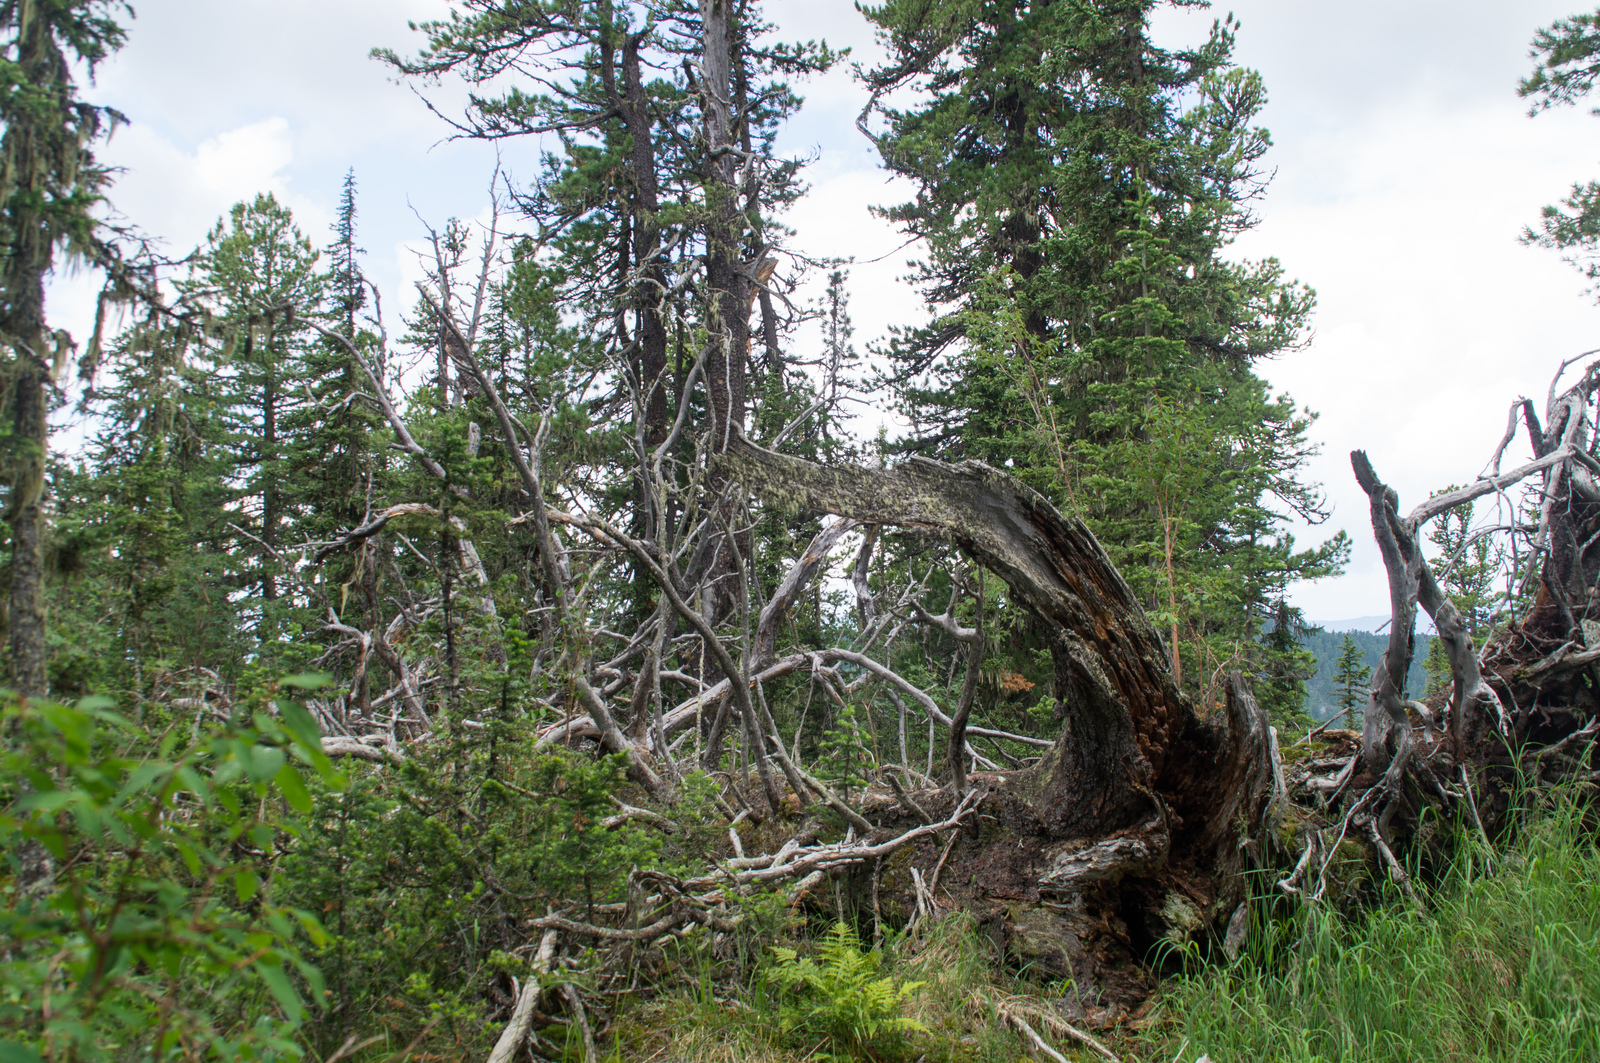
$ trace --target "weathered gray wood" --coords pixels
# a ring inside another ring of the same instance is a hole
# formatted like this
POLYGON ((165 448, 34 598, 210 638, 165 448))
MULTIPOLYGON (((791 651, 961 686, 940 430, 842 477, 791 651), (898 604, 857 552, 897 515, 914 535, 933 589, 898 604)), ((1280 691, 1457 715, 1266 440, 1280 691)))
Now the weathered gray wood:
POLYGON ((1351 458, 1357 481, 1369 497, 1371 525, 1386 569, 1390 593, 1391 619, 1388 642, 1380 666, 1374 672, 1363 728, 1363 759, 1374 773, 1387 767, 1392 781, 1397 782, 1411 751, 1411 735, 1403 689, 1414 651, 1414 631, 1421 569, 1426 565, 1415 537, 1416 526, 1398 517, 1398 495, 1379 480, 1364 451, 1353 451, 1351 458), (1397 748, 1391 753, 1387 748, 1391 736, 1397 748))
MULTIPOLYGON (((1423 504, 1402 519, 1398 512, 1398 495, 1381 482, 1364 452, 1356 451, 1351 455, 1356 478, 1369 497, 1373 530, 1385 564, 1391 592, 1391 627, 1382 667, 1375 672, 1363 733, 1363 759, 1373 772, 1388 764, 1392 783, 1404 769, 1410 746, 1410 727, 1402 691, 1414 646, 1414 625, 1418 604, 1430 614, 1447 653, 1452 673, 1452 699, 1448 730, 1457 752, 1476 745, 1488 723, 1504 731, 1508 723, 1499 697, 1483 678, 1477 652, 1459 611, 1437 583, 1417 541, 1420 524, 1445 509, 1423 504), (1387 749, 1387 739, 1392 733, 1397 745, 1392 756, 1387 749)), ((1526 466, 1502 479, 1530 475, 1534 467, 1526 466)), ((1549 456, 1558 459, 1569 452, 1562 446, 1549 456)), ((1460 497, 1464 492, 1454 492, 1442 498, 1460 497)))
POLYGON ((1060 514, 1045 498, 1006 474, 975 461, 952 465, 917 458, 889 470, 820 465, 767 451, 739 436, 716 461, 720 471, 773 505, 833 513, 864 523, 915 529, 945 537, 1002 578, 1017 598, 1054 626, 1058 699, 1063 722, 1062 737, 1037 766, 1015 775, 1010 785, 1056 837, 1100 837, 1148 819, 1159 800, 1155 793, 1175 751, 1175 739, 1194 729, 1194 712, 1172 679, 1164 647, 1133 594, 1082 520, 1060 514))
POLYGON ((857 521, 846 519, 836 521, 818 533, 785 575, 760 613, 755 640, 755 659, 751 671, 766 667, 774 658, 778 628, 803 591, 818 574, 827 561, 828 554, 845 534, 857 527, 857 521))

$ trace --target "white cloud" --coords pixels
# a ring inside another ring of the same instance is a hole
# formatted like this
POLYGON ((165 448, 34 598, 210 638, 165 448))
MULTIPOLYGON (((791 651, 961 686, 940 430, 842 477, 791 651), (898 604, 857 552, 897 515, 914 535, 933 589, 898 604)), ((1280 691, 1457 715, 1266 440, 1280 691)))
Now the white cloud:
POLYGON ((290 172, 296 156, 289 122, 279 115, 221 132, 187 151, 147 126, 135 126, 120 132, 102 154, 123 169, 111 195, 119 212, 144 231, 163 238, 173 250, 180 252, 201 242, 211 226, 237 202, 269 191, 297 213, 303 232, 320 233, 330 215, 319 203, 295 196, 290 190, 290 172))

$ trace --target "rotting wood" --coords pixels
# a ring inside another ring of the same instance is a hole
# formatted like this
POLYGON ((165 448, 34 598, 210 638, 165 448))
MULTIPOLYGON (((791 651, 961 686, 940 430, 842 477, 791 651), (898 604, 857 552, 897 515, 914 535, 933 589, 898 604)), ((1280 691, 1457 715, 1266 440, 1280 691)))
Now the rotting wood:
MULTIPOLYGON (((1247 860, 1257 865, 1271 855, 1284 786, 1274 735, 1240 675, 1228 678, 1228 712, 1222 721, 1202 721, 1176 687, 1162 643, 1136 599, 1086 526, 1003 472, 971 461, 954 466, 916 458, 892 469, 825 467, 764 450, 738 436, 717 460, 718 469, 769 504, 794 510, 829 513, 867 525, 900 528, 946 538, 1007 584, 1011 599, 1035 611, 1052 634, 1061 732, 1038 762, 1024 769, 983 776, 995 792, 1025 809, 1039 842, 1024 871, 1013 857, 993 856, 1036 891, 1070 905, 1110 903, 1106 890, 1130 876, 1147 882, 1157 896, 1175 865, 1214 885, 1232 913, 1244 895, 1241 872, 1247 860)), ((869 658, 832 649, 817 653, 880 674, 947 727, 952 721, 923 693, 869 658)), ((975 900, 985 894, 984 874, 969 876, 961 891, 975 900)), ((916 875, 918 913, 933 903, 916 875)), ((982 843, 973 846, 972 866, 987 866, 982 843)), ((1083 977, 1095 979, 1098 961, 1084 960, 1083 977)))

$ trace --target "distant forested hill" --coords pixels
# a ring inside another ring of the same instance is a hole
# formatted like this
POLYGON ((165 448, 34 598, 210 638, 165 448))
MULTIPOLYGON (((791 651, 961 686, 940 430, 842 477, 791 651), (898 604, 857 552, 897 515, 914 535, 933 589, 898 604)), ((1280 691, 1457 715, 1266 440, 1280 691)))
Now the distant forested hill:
MULTIPOLYGON (((1304 646, 1316 656, 1318 663, 1317 675, 1307 681, 1306 712, 1318 720, 1325 720, 1336 708, 1334 689, 1334 676, 1345 632, 1317 631, 1305 635, 1304 646)), ((1426 686, 1426 673, 1423 666, 1432 637, 1419 631, 1407 685, 1408 696, 1419 696, 1426 686)), ((1366 666, 1376 668, 1387 641, 1387 632, 1380 634, 1356 629, 1348 633, 1363 650, 1366 666)))

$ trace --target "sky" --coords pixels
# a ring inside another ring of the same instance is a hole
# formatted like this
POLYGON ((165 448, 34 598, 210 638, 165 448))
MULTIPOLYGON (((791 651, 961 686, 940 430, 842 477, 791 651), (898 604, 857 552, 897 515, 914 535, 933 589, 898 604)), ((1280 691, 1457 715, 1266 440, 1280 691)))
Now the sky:
MULTIPOLYGON (((1600 119, 1574 108, 1529 118, 1515 91, 1535 29, 1582 8, 1547 0, 1242 0, 1208 10, 1163 10, 1153 24, 1156 42, 1170 46, 1203 40, 1213 20, 1232 12, 1239 22, 1236 59, 1262 72, 1271 98, 1261 120, 1273 134, 1273 182, 1256 209, 1261 222, 1229 251, 1239 258, 1275 257, 1319 294, 1312 342, 1258 368, 1271 384, 1319 414, 1311 434, 1321 449, 1308 474, 1323 485, 1334 514, 1324 526, 1294 529, 1305 545, 1345 528, 1356 546, 1345 576, 1295 588, 1291 598, 1315 622, 1386 613, 1388 594, 1348 452, 1363 448, 1408 508, 1442 486, 1470 481, 1482 470, 1519 395, 1542 399, 1561 360, 1600 345, 1600 311, 1578 275, 1552 252, 1520 245, 1517 234, 1575 181, 1600 176, 1600 119)), ((89 94, 129 115, 102 156, 123 169, 110 197, 122 216, 182 255, 195 246, 233 203, 269 190, 289 205, 313 242, 326 243, 344 173, 355 170, 365 268, 393 307, 410 304, 409 284, 421 274, 412 251, 427 224, 483 216, 497 153, 489 145, 455 141, 415 92, 367 55, 376 46, 412 51, 420 38, 405 23, 445 13, 445 0, 139 0, 127 48, 103 65, 89 94)), ((783 150, 810 158, 811 193, 788 216, 796 247, 811 256, 851 258, 851 309, 861 350, 893 324, 921 321, 925 310, 903 277, 914 250, 867 208, 903 199, 853 124, 865 98, 846 65, 800 87, 808 104, 782 135, 783 150)), ((868 63, 875 53, 870 29, 848 0, 769 0, 766 13, 793 39, 824 39, 868 63)), ((92 310, 90 278, 63 278, 51 288, 51 317, 82 335, 92 310)), ((503 146, 498 162, 514 178, 532 174, 537 152, 528 144, 503 146)), ((426 92, 445 111, 460 104, 460 90, 446 83, 426 92)))

